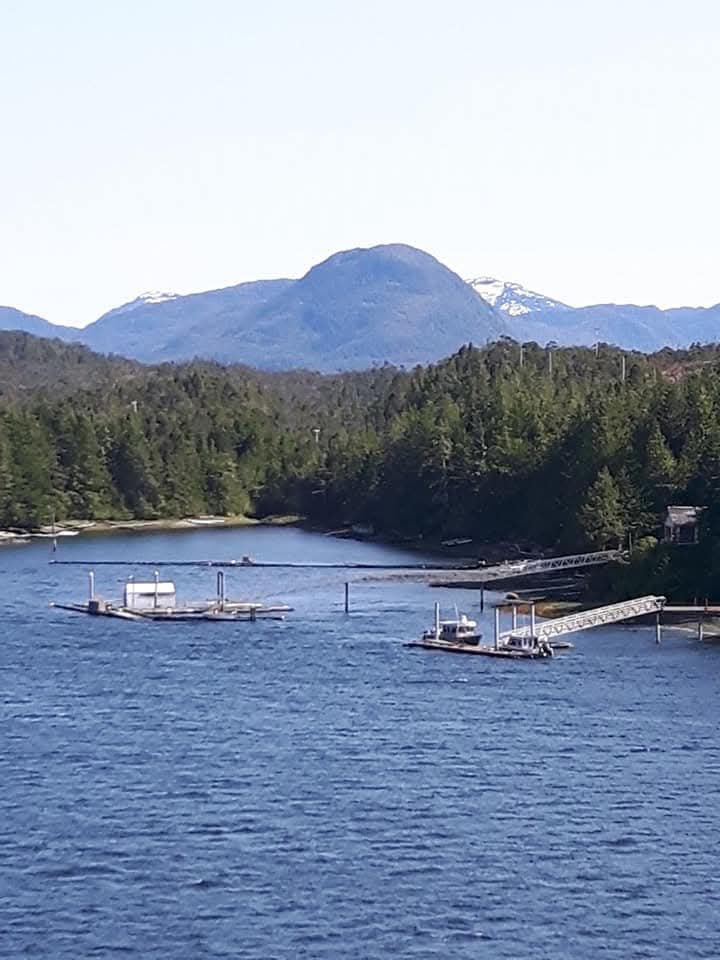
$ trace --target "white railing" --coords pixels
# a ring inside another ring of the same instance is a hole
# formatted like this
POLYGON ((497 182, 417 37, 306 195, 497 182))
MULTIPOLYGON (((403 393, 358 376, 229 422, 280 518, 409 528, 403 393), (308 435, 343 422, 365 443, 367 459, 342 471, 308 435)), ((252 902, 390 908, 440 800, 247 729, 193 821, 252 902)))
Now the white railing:
POLYGON ((525 560, 505 562, 499 565, 473 571, 473 578, 480 582, 487 582, 558 570, 569 569, 602 564, 622 559, 625 555, 622 550, 610 550, 536 560, 525 560))
MULTIPOLYGON (((665 603, 665 597, 651 595, 645 597, 634 599, 568 615, 551 620, 536 622, 534 632, 537 637, 548 639, 566 634, 621 621, 661 611, 665 603)), ((512 636, 530 636, 533 628, 530 625, 501 633, 497 639, 501 642, 512 636)))

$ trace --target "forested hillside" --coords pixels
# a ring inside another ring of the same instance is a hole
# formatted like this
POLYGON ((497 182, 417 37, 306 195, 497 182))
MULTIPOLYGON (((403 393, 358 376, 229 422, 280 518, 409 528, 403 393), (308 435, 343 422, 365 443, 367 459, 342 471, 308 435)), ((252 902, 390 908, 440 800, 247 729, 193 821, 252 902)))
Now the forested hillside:
POLYGON ((707 524, 712 526, 720 498, 720 355, 714 346, 654 355, 624 355, 608 347, 547 350, 506 340, 483 349, 467 347, 440 364, 405 372, 391 368, 327 377, 301 371, 272 375, 237 367, 202 364, 150 368, 75 354, 73 348, 28 338, 1 369, 13 371, 12 397, 2 401, 0 416, 0 525, 25 527, 70 518, 181 516, 194 513, 299 512, 323 524, 370 523, 386 534, 523 540, 562 550, 610 546, 656 533, 668 502, 708 505, 707 524), (65 388, 73 365, 85 372, 82 390, 49 391, 54 365, 65 388))

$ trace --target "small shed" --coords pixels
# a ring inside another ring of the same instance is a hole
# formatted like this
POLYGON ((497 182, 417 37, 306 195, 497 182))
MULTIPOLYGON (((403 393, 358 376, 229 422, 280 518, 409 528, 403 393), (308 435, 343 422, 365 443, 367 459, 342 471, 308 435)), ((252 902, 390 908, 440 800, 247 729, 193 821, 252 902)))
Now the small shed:
POLYGON ((145 582, 130 580, 126 584, 124 590, 123 606, 130 610, 150 610, 158 608, 169 609, 174 609, 176 605, 176 590, 174 582, 157 580, 145 582))
POLYGON ((686 545, 699 543, 699 523, 704 507, 700 506, 690 506, 672 505, 667 507, 667 514, 664 524, 664 542, 680 545, 686 545))

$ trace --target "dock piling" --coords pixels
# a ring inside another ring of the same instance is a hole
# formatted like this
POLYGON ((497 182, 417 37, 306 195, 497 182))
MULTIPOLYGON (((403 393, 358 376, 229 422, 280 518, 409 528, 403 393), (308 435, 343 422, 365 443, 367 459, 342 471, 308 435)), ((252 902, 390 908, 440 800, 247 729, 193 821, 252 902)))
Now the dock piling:
POLYGON ((657 646, 661 643, 661 634, 662 630, 661 619, 661 612, 659 609, 656 613, 655 634, 655 640, 657 646))
POLYGON ((94 572, 90 571, 88 575, 89 587, 89 599, 90 601, 94 600, 95 596, 94 572))
POLYGON ((346 581, 344 585, 344 610, 345 614, 349 614, 349 582, 346 581))
POLYGON ((496 605, 494 612, 494 645, 496 650, 499 649, 500 621, 500 609, 496 605))
POLYGON ((530 628, 531 636, 534 637, 536 636, 536 618, 535 601, 531 601, 530 608, 530 628))
POLYGON ((481 585, 480 590, 480 611, 484 613, 484 585, 481 585))

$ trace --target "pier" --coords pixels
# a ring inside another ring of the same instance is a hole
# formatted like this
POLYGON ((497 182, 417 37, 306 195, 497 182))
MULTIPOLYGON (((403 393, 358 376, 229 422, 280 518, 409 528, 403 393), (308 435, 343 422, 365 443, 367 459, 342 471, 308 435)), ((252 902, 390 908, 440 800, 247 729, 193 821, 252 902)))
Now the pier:
MULTIPOLYGON (((472 573, 467 583, 480 584, 487 584, 494 581, 513 580, 517 578, 566 570, 575 570, 622 560, 627 556, 623 550, 610 550, 532 560, 504 561, 493 566, 474 568, 455 568, 454 572, 472 573)), ((431 582, 432 586, 456 585, 454 577, 431 582)))
MULTIPOLYGON (((554 619, 536 622, 534 612, 534 604, 531 608, 531 624, 523 627, 514 626, 511 630, 498 633, 498 639, 501 644, 511 637, 526 637, 533 636, 549 640, 563 635, 627 620, 652 614, 656 614, 656 641, 660 643, 661 629, 661 614, 665 605, 665 598, 661 596, 649 595, 643 597, 578 612, 554 619)), ((517 619, 513 610, 513 621, 517 619)))

